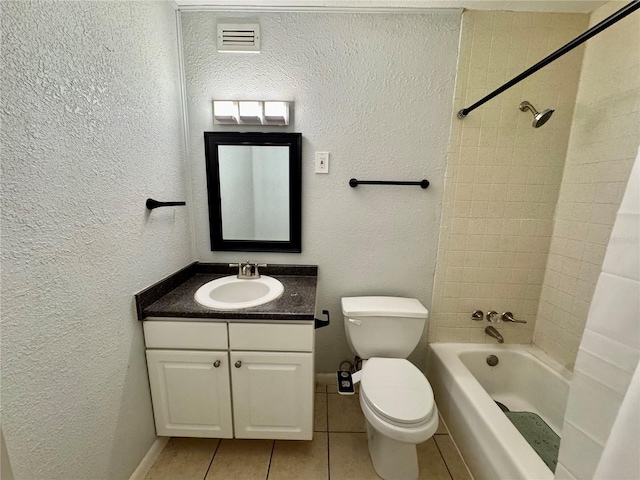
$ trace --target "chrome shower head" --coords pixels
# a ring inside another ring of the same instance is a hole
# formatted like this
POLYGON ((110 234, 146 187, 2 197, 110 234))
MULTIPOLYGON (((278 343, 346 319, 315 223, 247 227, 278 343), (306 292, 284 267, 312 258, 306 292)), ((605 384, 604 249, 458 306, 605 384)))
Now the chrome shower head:
POLYGON ((547 109, 539 113, 528 101, 523 101, 518 108, 522 111, 530 110, 534 116, 534 119, 531 125, 535 128, 539 128, 547 122, 554 112, 554 109, 547 109))

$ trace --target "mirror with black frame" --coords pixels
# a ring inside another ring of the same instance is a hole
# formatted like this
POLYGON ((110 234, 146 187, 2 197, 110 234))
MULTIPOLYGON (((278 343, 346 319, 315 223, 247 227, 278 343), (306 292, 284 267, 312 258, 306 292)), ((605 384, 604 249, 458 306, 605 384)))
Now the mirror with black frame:
POLYGON ((300 133, 220 132, 204 132, 211 246, 211 251, 250 251, 301 252, 301 151, 302 137, 300 133))

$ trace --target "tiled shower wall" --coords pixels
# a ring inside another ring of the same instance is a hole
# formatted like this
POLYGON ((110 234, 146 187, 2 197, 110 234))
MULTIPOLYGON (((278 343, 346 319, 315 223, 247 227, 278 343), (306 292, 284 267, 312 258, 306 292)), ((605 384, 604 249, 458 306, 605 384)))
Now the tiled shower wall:
MULTIPOLYGON (((587 42, 580 81, 562 185, 560 192, 547 267, 543 285, 533 342, 569 369, 573 367, 593 294, 613 225, 640 141, 640 14, 634 13, 587 42)), ((610 2, 592 13, 589 25, 595 25, 627 2, 610 2)), ((611 242, 637 242, 637 238, 611 238, 611 242)))
MULTIPOLYGON (((471 321, 471 312, 476 309, 514 312, 516 318, 527 320, 527 324, 497 325, 508 343, 531 343, 553 226, 553 217, 563 170, 583 52, 580 47, 474 111, 462 120, 454 119, 451 135, 429 336, 430 341, 451 342, 476 342, 493 341, 483 333, 488 321, 471 321), (547 124, 537 130, 532 127, 532 114, 520 112, 518 106, 525 99, 539 109, 554 108, 556 112, 547 124)), ((582 32, 587 28, 588 16, 581 14, 560 14, 464 11, 454 105, 456 111, 471 104, 582 32)))

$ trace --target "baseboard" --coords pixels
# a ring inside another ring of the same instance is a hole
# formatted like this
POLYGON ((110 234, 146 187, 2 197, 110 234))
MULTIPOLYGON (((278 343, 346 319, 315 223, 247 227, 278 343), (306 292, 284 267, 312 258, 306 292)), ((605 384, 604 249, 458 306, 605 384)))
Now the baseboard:
POLYGON ((171 437, 157 437, 147 453, 131 476, 129 480, 144 480, 144 479, 168 442, 171 437))

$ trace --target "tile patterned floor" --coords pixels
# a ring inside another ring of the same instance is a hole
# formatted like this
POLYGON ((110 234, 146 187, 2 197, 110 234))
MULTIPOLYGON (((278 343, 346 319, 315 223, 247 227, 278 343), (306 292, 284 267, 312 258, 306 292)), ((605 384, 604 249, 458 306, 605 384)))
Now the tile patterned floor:
MULTIPOLYGON (((315 431, 313 441, 229 440, 185 438, 172 438, 146 476, 145 480, 374 480, 379 479, 373 469, 368 453, 364 417, 360 409, 358 395, 348 396, 337 395, 335 386, 316 385, 315 398, 315 431)), ((438 430, 432 438, 418 446, 420 479, 437 480, 471 480, 471 476, 459 455, 442 422, 438 430)))

